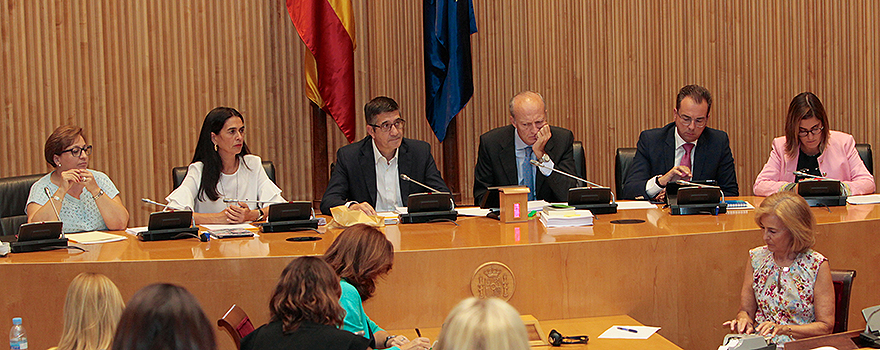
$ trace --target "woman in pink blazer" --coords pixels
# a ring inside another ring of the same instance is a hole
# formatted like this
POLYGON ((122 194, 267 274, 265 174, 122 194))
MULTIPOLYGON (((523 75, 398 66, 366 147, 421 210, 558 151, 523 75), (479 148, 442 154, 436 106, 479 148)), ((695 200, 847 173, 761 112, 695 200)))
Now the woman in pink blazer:
POLYGON ((848 195, 857 195, 873 193, 875 189, 874 178, 868 171, 856 150, 853 136, 842 132, 830 130, 826 113, 821 101, 812 92, 802 92, 790 102, 785 128, 785 136, 774 138, 769 159, 758 176, 754 185, 754 194, 758 196, 768 196, 779 191, 795 189, 797 180, 793 172, 797 171, 842 181, 848 195))

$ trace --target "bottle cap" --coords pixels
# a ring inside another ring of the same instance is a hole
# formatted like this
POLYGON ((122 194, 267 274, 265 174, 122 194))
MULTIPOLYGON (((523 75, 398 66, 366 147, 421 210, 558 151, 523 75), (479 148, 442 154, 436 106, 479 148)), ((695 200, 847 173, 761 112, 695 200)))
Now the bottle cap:
POLYGON ((22 318, 20 317, 17 317, 13 318, 13 324, 16 325, 21 325, 22 323, 22 318))

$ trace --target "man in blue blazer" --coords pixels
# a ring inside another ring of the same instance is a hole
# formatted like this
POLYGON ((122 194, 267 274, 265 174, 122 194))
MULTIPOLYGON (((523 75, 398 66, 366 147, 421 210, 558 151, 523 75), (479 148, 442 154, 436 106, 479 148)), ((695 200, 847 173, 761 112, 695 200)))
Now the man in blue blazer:
POLYGON ((515 185, 529 186, 532 190, 528 199, 545 200, 549 202, 568 202, 568 190, 576 185, 575 180, 547 169, 551 167, 574 175, 573 138, 572 132, 566 129, 548 125, 546 118, 546 107, 542 96, 536 92, 526 91, 513 97, 509 103, 510 125, 491 130, 481 135, 475 172, 474 190, 475 204, 479 205, 488 187, 515 185), (528 160, 536 160, 546 166, 540 168, 530 164, 528 160))
POLYGON ((380 96, 367 103, 364 107, 368 136, 360 141, 344 146, 337 151, 335 166, 321 202, 321 213, 331 215, 330 208, 345 204, 350 208, 360 210, 370 215, 375 215, 377 211, 391 211, 397 206, 406 206, 406 200, 410 194, 430 191, 416 184, 401 179, 400 175, 404 174, 417 181, 442 192, 450 192, 437 169, 429 143, 402 137, 405 120, 401 118, 398 104, 391 98, 380 96))
POLYGON ((651 199, 661 201, 665 199, 665 188, 668 183, 680 180, 715 180, 726 196, 735 196, 739 194, 734 161, 726 132, 707 127, 712 101, 710 91, 698 85, 687 85, 679 90, 674 111, 674 121, 663 127, 644 131, 640 135, 633 163, 624 182, 623 199, 651 199))

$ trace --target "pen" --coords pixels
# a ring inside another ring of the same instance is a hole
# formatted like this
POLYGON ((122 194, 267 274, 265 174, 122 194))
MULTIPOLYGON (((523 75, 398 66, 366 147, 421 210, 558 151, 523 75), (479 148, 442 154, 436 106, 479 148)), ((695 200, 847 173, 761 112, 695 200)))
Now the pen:
POLYGON ((537 212, 537 210, 532 210, 534 211, 529 212, 528 217, 530 217, 530 218, 535 216, 537 212))
POLYGON ((638 333, 638 331, 634 329, 622 327, 616 327, 617 329, 633 333, 638 333))
POLYGON ((415 330, 417 334, 418 337, 421 337, 422 336, 419 329, 417 328, 415 328, 415 330))

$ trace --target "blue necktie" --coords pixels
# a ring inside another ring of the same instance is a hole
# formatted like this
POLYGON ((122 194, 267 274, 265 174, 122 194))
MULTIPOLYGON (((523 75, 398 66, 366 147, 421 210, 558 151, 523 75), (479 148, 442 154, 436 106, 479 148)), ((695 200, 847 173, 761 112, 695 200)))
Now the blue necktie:
POLYGON ((534 166, 530 162, 533 158, 532 146, 528 146, 524 148, 525 152, 525 156, 521 167, 521 171, 523 182, 519 185, 526 186, 531 190, 528 196, 528 200, 535 200, 535 181, 534 166))

